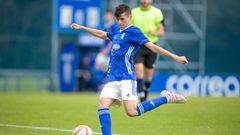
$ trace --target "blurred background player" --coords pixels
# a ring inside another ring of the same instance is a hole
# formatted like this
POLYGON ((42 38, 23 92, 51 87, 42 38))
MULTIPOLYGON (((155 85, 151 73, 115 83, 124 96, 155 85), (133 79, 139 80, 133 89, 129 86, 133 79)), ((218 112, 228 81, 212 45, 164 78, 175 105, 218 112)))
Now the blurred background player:
POLYGON ((93 68, 91 68, 91 61, 89 56, 88 55, 84 55, 86 56, 83 56, 80 66, 79 70, 78 71, 78 85, 79 83, 78 89, 79 91, 90 90, 94 88, 93 83, 95 81, 91 81, 93 80, 93 68))
MULTIPOLYGON (((159 38, 163 36, 164 34, 164 18, 162 13, 161 10, 151 5, 153 1, 151 0, 140 0, 140 6, 136 8, 132 9, 132 24, 139 28, 140 28, 143 33, 149 40, 155 44, 158 42, 159 38)), ((157 56, 158 55, 146 47, 142 46, 138 51, 134 58, 135 67, 135 71, 137 80, 137 88, 139 97, 141 101, 145 101, 147 100, 148 90, 151 84, 153 74, 154 70, 154 64, 156 60, 157 56), (145 80, 145 86, 143 86, 143 77, 145 80)))
MULTIPOLYGON (((112 44, 113 43, 109 40, 104 40, 104 41, 100 49, 100 52, 97 54, 95 62, 95 77, 97 80, 97 91, 100 91, 104 85, 106 81, 106 75, 108 68, 109 58, 109 54, 112 44)), ((104 14, 104 31, 109 32, 114 32, 120 29, 117 23, 114 18, 113 12, 112 11, 107 9, 104 14)))
MULTIPOLYGON (((105 40, 103 44, 100 49, 100 51, 97 56, 96 58, 95 67, 96 69, 106 73, 107 69, 108 69, 109 55, 110 50, 112 45, 112 42, 109 40, 105 40)), ((119 30, 119 27, 117 23, 114 19, 114 16, 112 11, 110 10, 106 10, 104 16, 104 31, 109 32, 113 32, 119 30)))

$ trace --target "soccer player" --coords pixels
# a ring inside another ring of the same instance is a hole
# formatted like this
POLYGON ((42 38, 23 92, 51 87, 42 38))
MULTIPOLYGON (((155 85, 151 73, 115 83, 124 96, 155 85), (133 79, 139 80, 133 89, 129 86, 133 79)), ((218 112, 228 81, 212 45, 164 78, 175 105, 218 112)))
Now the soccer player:
POLYGON ((110 106, 119 106, 122 100, 122 102, 125 110, 128 116, 132 117, 139 116, 160 106, 167 103, 185 103, 186 101, 184 96, 172 93, 165 90, 160 93, 160 97, 147 101, 138 104, 138 98, 136 90, 136 79, 135 75, 134 68, 133 58, 139 48, 143 45, 155 52, 164 55, 173 59, 182 64, 187 64, 188 62, 185 56, 179 56, 172 53, 156 45, 155 45, 146 38, 141 31, 141 30, 131 24, 131 10, 126 4, 122 4, 117 6, 115 10, 115 16, 120 27, 120 30, 116 32, 106 32, 99 30, 83 26, 76 24, 72 24, 70 28, 77 30, 83 30, 99 38, 107 40, 111 40, 113 45, 111 49, 110 56, 109 68, 107 78, 108 81, 104 87, 100 95, 100 100, 98 106, 98 112, 102 133, 104 135, 111 135, 111 119, 109 109, 110 106))
MULTIPOLYGON (((152 0, 140 0, 140 6, 136 8, 132 9, 132 24, 140 29, 143 33, 149 40, 155 44, 158 42, 159 38, 163 36, 164 34, 164 27, 163 22, 164 24, 164 18, 162 13, 161 10, 151 5, 152 4, 152 0)), ((148 90, 151 84, 152 78, 154 71, 154 64, 156 60, 157 56, 157 54, 146 46, 141 46, 134 58, 135 67, 135 71, 137 80, 137 85, 138 95, 140 99, 141 103, 142 102, 147 100, 148 93, 148 90), (145 86, 143 86, 143 78, 145 81, 145 86)))

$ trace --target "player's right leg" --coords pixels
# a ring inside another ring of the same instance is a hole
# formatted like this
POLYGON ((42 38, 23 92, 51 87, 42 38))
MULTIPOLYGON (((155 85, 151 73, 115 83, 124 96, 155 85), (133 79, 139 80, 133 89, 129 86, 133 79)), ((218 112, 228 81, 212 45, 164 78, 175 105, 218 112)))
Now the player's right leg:
POLYGON ((132 99, 124 100, 123 101, 124 108, 128 116, 132 117, 139 116, 160 106, 167 103, 168 102, 167 97, 161 97, 147 101, 142 102, 138 104, 137 105, 137 101, 131 100, 132 99))
POLYGON ((132 117, 137 116, 139 116, 160 106, 167 103, 185 103, 186 101, 186 99, 182 96, 177 94, 171 93, 167 91, 162 92, 160 97, 150 100, 142 102, 138 104, 137 105, 138 97, 136 93, 135 81, 131 80, 124 80, 120 82, 119 81, 120 85, 121 95, 123 102, 124 107, 126 112, 128 116, 132 117))
POLYGON ((172 93, 166 90, 163 90, 160 94, 161 97, 167 97, 168 101, 168 103, 181 103, 179 104, 183 103, 186 103, 187 100, 186 99, 184 96, 178 94, 172 93))
POLYGON ((160 97, 150 100, 142 102, 138 104, 137 105, 137 101, 131 100, 130 98, 127 100, 123 100, 123 104, 126 112, 128 116, 132 117, 136 116, 140 116, 145 113, 149 111, 153 110, 161 106, 162 105, 169 103, 185 103, 186 101, 186 100, 183 96, 176 94, 168 92, 164 92, 160 97))
POLYGON ((124 108, 128 116, 132 117, 137 116, 139 116, 146 112, 150 111, 162 105, 167 103, 167 97, 161 97, 151 100, 142 102, 138 104, 138 97, 136 91, 136 81, 132 80, 123 80, 119 82, 121 91, 121 95, 123 102, 124 108))
POLYGON ((138 116, 138 113, 136 108, 137 106, 137 101, 127 100, 123 100, 123 104, 125 111, 128 116, 133 117, 138 116))
POLYGON ((186 102, 186 98, 184 96, 177 94, 169 92, 165 90, 162 93, 161 91, 160 97, 150 100, 139 103, 136 108, 138 113, 138 117, 139 116, 147 112, 157 108, 162 105, 166 104, 167 103, 184 103, 186 102))

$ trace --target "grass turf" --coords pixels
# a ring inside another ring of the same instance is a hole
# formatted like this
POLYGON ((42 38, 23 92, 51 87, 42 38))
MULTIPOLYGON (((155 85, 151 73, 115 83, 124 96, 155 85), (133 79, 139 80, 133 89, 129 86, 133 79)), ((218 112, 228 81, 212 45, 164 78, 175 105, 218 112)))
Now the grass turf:
MULTIPOLYGON (((111 112, 113 133, 124 135, 161 135, 165 134, 170 135, 228 135, 226 134, 236 135, 240 135, 240 97, 235 97, 231 98, 221 97, 214 98, 208 97, 192 97, 188 99, 188 103, 183 105, 165 105, 145 114, 140 117, 131 118, 126 115, 122 106, 119 109, 111 108, 111 112)), ((88 125, 96 132, 100 133, 100 128, 99 124, 96 104, 98 103, 99 96, 93 93, 75 93, 71 94, 51 93, 28 94, 18 93, 0 93, 0 124, 7 124, 31 126, 69 129, 72 129, 78 125, 83 124, 88 125)), ((70 132, 40 130, 24 128, 19 128, 0 126, 0 135, 68 135, 73 134, 70 132)))

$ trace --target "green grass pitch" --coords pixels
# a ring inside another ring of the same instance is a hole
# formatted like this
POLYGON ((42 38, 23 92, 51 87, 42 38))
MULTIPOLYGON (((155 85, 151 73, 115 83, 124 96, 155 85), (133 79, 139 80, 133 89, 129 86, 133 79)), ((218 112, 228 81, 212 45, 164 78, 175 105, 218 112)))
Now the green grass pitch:
MULTIPOLYGON (((119 109, 111 108, 112 126, 113 133, 124 135, 240 135, 240 97, 234 97, 230 98, 222 97, 213 98, 209 97, 188 97, 188 103, 183 105, 175 105, 171 104, 162 106, 139 117, 131 118, 126 115, 122 106, 119 109)), ((98 122, 97 108, 96 104, 98 103, 99 95, 92 93, 74 93, 70 94, 52 93, 25 94, 21 93, 0 93, 0 124, 6 124, 24 126, 42 127, 68 129, 72 131, 77 125, 84 124, 90 126, 95 133, 100 133, 99 120, 98 122)), ((30 128, 21 128, 5 126, 0 126, 0 135, 71 135, 71 132, 56 131, 32 129, 30 128)))

